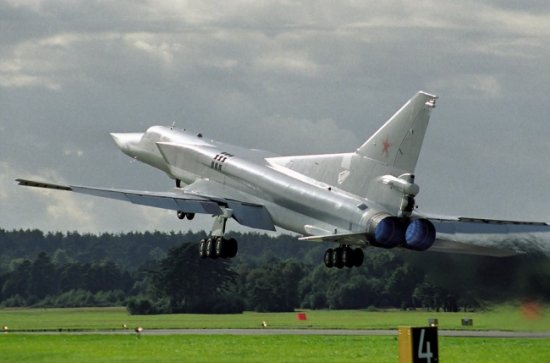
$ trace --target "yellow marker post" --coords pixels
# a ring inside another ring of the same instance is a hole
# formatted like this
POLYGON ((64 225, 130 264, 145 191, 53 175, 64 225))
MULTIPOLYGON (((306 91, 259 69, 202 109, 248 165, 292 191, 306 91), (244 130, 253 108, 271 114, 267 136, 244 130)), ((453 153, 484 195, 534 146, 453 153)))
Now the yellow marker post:
POLYGON ((438 348, 438 338, 437 327, 398 327, 399 363, 439 363, 438 348))

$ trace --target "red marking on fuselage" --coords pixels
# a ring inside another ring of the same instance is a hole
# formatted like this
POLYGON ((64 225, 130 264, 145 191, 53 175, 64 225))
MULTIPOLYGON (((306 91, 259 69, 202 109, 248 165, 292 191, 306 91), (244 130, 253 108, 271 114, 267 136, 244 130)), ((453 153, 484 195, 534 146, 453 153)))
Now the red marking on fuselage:
POLYGON ((383 143, 383 154, 386 154, 384 155, 389 156, 389 150, 391 146, 391 145, 387 137, 386 137, 383 143))

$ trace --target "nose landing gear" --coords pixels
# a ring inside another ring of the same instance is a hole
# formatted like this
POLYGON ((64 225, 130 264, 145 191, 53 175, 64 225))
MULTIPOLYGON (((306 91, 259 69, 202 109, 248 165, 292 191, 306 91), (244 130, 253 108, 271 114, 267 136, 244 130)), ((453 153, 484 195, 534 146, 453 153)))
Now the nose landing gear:
POLYGON ((195 216, 195 213, 187 213, 180 210, 179 211, 178 209, 177 214, 178 219, 182 220, 184 219, 193 220, 195 216))

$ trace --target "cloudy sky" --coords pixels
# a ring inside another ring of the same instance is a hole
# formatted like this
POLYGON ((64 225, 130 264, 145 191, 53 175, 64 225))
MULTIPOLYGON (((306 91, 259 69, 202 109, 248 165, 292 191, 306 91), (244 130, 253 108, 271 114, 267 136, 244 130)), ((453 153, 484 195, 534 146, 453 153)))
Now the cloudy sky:
MULTIPOLYGON (((550 221, 550 6, 547 1, 319 1, 80 1, 0 0, 0 229, 37 228, 54 231, 111 232, 154 229, 167 231, 190 228, 169 212, 67 193, 41 192, 16 186, 14 179, 20 176, 74 184, 139 189, 168 190, 173 182, 156 170, 130 161, 113 143, 108 132, 139 132, 156 123, 199 131, 211 138, 284 154, 325 153, 352 151, 419 89, 439 95, 417 169, 417 181, 422 190, 417 199, 422 211, 451 215, 550 221)), ((210 223, 209 217, 201 217, 195 229, 210 223)))

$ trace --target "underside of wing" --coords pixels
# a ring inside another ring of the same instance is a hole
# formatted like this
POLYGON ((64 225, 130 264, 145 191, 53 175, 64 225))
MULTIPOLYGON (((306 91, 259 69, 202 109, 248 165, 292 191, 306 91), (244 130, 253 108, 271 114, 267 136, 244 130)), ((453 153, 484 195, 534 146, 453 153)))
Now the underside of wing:
POLYGON ((515 221, 462 217, 439 217, 428 217, 436 228, 437 238, 434 244, 428 251, 440 252, 459 253, 500 257, 510 256, 520 254, 527 250, 536 249, 548 243, 546 235, 550 230, 550 224, 542 222, 515 221))
POLYGON ((428 251, 433 252, 453 253, 497 257, 507 257, 522 254, 522 252, 512 249, 501 247, 484 246, 475 244, 448 240, 438 238, 430 248, 428 251))
MULTIPOLYGON (((459 217, 429 217, 437 230, 437 237, 434 243, 427 251, 433 252, 465 254, 497 257, 506 257, 525 253, 525 249, 534 248, 542 243, 540 234, 550 232, 550 227, 547 223, 494 220, 459 217)), ((319 242, 332 242, 344 245, 352 245, 360 247, 365 247, 370 245, 365 233, 339 234, 328 234, 323 234, 301 237, 300 240, 319 242)))
POLYGON ((314 242, 333 242, 345 245, 351 245, 361 247, 367 246, 366 236, 365 233, 354 233, 350 234, 332 234, 322 235, 308 236, 300 237, 299 240, 314 242))
POLYGON ((243 225, 253 228, 268 230, 275 230, 271 216, 264 206, 232 199, 227 199, 222 196, 202 195, 195 193, 178 190, 171 192, 157 192, 100 188, 82 186, 64 185, 21 179, 17 179, 18 185, 41 188, 67 191, 129 202, 134 204, 179 211, 183 211, 187 213, 194 213, 214 215, 222 215, 225 209, 231 209, 233 218, 238 222, 243 225))
POLYGON ((535 233, 541 233, 550 232, 550 226, 548 223, 540 222, 515 221, 488 219, 461 217, 430 217, 427 218, 434 224, 438 233, 451 234, 512 234, 535 233))

